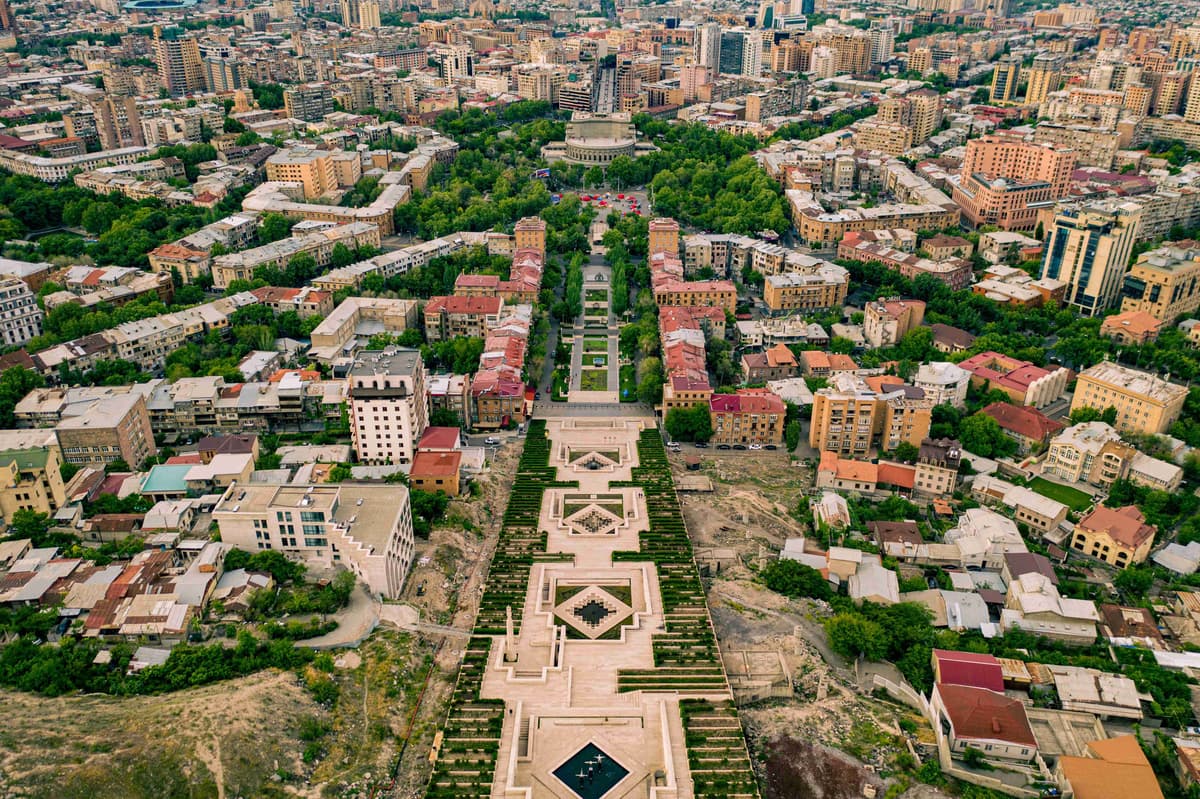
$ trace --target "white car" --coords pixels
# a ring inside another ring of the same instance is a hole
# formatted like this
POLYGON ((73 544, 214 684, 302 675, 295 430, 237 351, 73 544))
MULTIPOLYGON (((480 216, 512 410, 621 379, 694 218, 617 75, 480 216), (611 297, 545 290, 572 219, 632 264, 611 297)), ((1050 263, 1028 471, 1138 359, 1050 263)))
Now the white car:
POLYGON ((500 440, 496 437, 487 437, 485 440, 485 444, 489 446, 495 446, 500 444, 500 440))
POLYGON ((750 450, 761 450, 763 449, 763 445, 759 444, 750 444, 749 447, 750 450))

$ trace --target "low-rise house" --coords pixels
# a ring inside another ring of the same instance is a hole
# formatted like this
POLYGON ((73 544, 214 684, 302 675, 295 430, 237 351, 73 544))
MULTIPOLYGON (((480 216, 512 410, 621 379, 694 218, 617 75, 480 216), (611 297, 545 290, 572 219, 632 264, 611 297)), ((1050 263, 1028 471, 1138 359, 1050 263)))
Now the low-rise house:
POLYGON ((1013 486, 1004 495, 1001 501, 1004 505, 1012 510, 1014 520, 1042 533, 1049 533, 1059 528, 1066 519, 1070 508, 1065 504, 1049 498, 1022 486, 1013 486))
POLYGON ((799 368, 795 354, 783 343, 775 345, 760 353, 747 353, 742 356, 741 363, 744 381, 748 383, 757 383, 793 377, 797 374, 799 368))
POLYGON ((1004 678, 1000 661, 992 655, 939 649, 934 649, 931 658, 935 683, 972 687, 1001 693, 1004 689, 1004 678))
POLYGON ((990 614, 986 603, 979 593, 934 589, 900 594, 900 601, 917 603, 925 606, 931 612, 931 626, 959 631, 978 631, 990 623, 990 614))
POLYGON ((867 601, 886 605, 897 604, 900 600, 898 579, 895 572, 884 567, 879 556, 864 553, 858 568, 848 581, 848 595, 857 604, 867 601))
POLYGON ((1071 711, 1090 712, 1103 719, 1118 718, 1141 720, 1143 716, 1139 693, 1132 679, 1122 676, 1092 669, 1069 666, 1047 665, 1048 670, 1052 674, 1062 709, 1071 711))
POLYGON ((1040 574, 1048 579, 1056 588, 1059 581, 1053 566, 1047 557, 1038 553, 1022 552, 1010 552, 1005 555, 1001 575, 1006 584, 1010 584, 1025 574, 1034 573, 1040 574))
POLYGON ((870 521, 867 526, 877 544, 884 555, 903 558, 911 558, 915 553, 917 547, 923 543, 923 539, 916 521, 905 521, 870 521))
POLYGON ((1125 607, 1112 604, 1100 604, 1099 609, 1102 621, 1102 635, 1117 646, 1142 646, 1152 649, 1166 649, 1166 643, 1153 615, 1148 609, 1137 607, 1125 607))
POLYGON ((1085 482, 1105 488, 1118 479, 1128 479, 1133 482, 1156 490, 1176 491, 1182 481, 1182 470, 1178 465, 1150 457, 1123 441, 1119 432, 1110 425, 1099 420, 1075 425, 1064 430, 1051 440, 1043 465, 1044 473, 1059 476, 1073 482, 1085 482))
POLYGON ((1111 799, 1116 796, 1143 799, 1163 799, 1163 794, 1153 770, 1135 735, 1126 735, 1088 743, 1085 757, 1063 756, 1059 760, 1056 773, 1063 793, 1070 791, 1076 799, 1111 799))
POLYGON ((1200 541, 1191 541, 1185 546, 1174 541, 1152 555, 1151 559, 1158 565, 1168 569, 1178 574, 1185 575, 1194 574, 1200 567, 1200 541))
POLYGON ((982 569, 999 568, 1003 565, 1005 555, 1011 552, 1026 552, 1027 548, 1015 524, 1007 518, 985 508, 972 508, 963 513, 955 527, 945 533, 946 544, 955 544, 959 549, 961 566, 982 569))
POLYGON ((1020 629, 1031 634, 1078 645, 1089 645, 1096 640, 1099 615, 1094 602, 1063 597, 1048 577, 1038 573, 1026 573, 1010 583, 1000 621, 1002 630, 1020 629))
POLYGON ((443 452, 439 451, 418 450, 414 455, 409 477, 411 488, 432 492, 440 491, 450 496, 457 496, 460 492, 460 483, 459 479, 462 457, 462 451, 443 452))
POLYGON ((914 476, 914 491, 918 494, 936 497, 948 497, 955 492, 962 451, 959 441, 950 438, 936 439, 924 438, 920 444, 914 476))
POLYGON ((1110 338, 1119 344, 1130 345, 1143 345, 1157 339, 1164 322, 1151 314, 1140 310, 1136 310, 1114 314, 1104 318, 1100 328, 1100 335, 1110 338))
POLYGON ((812 502, 812 510, 815 524, 824 524, 832 528, 844 528, 849 526, 851 522, 848 504, 844 498, 837 494, 825 490, 817 501, 812 502))
POLYGON ((1022 703, 995 691, 969 686, 938 683, 934 687, 930 702, 936 736, 946 739, 952 756, 962 758, 968 748, 980 751, 987 760, 1026 762, 1032 761, 1037 753, 1037 743, 1022 703))
POLYGON ((1097 506, 1076 524, 1071 539, 1071 549, 1121 568, 1146 561, 1153 544, 1157 528, 1145 523, 1145 517, 1137 507, 1133 505, 1115 509, 1104 506, 1097 506))
POLYGON ((981 413, 993 418, 1004 432, 1018 443, 1021 452, 1040 451, 1056 433, 1063 429, 1062 424, 1049 418, 1033 407, 1015 405, 1003 402, 995 402, 982 409, 981 413))
POLYGON ((921 365, 913 378, 913 385, 924 390, 927 397, 931 397, 934 405, 948 404, 958 408, 965 407, 967 391, 970 382, 971 374, 957 365, 949 362, 930 362, 921 365))

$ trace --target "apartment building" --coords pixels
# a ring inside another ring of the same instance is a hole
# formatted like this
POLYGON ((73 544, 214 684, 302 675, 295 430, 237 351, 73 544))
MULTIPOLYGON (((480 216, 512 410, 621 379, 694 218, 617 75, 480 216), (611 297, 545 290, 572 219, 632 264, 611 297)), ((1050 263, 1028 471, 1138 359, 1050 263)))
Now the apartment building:
POLYGON ((422 434, 428 425, 428 397, 425 386, 425 369, 419 350, 393 349, 360 352, 348 373, 348 387, 350 423, 354 448, 359 461, 370 464, 410 464, 422 434))
POLYGON ((746 444, 777 445, 783 442, 786 408, 782 399, 764 389, 742 389, 733 394, 713 394, 709 399, 709 407, 713 430, 712 444, 746 444))
POLYGON ((945 257, 924 257, 888 245, 881 238, 878 234, 891 234, 895 231, 853 231, 847 234, 838 245, 838 257, 866 263, 877 262, 897 271, 906 278, 914 279, 922 275, 932 276, 955 290, 966 288, 973 278, 973 268, 970 261, 956 255, 945 257))
POLYGON ((1087 406, 1102 411, 1112 406, 1118 411, 1115 426, 1119 431, 1149 434, 1165 433, 1179 417, 1188 392, 1187 387, 1167 382, 1154 375, 1106 361, 1088 368, 1079 374, 1070 412, 1087 406))
POLYGON ((1139 230, 1141 208, 1131 204, 1090 205, 1079 208, 1063 208, 1047 231, 1041 277, 1066 282, 1065 302, 1075 307, 1085 316, 1096 316, 1116 304, 1120 296, 1125 274, 1139 230))
POLYGON ((1122 441, 1119 433, 1113 427, 1103 422, 1096 421, 1073 425, 1065 429, 1051 440, 1043 465, 1043 471, 1071 482, 1084 482, 1104 487, 1125 476, 1136 450, 1122 441))
POLYGON ((340 244, 353 251, 361 247, 378 248, 381 242, 380 229, 375 225, 362 222, 352 222, 308 233, 304 233, 254 248, 218 256, 212 263, 213 286, 222 290, 235 280, 251 280, 257 268, 266 266, 284 269, 293 258, 303 254, 309 255, 315 260, 318 267, 324 267, 330 264, 335 247, 340 244))
POLYGON ((0 513, 5 521, 11 522, 14 513, 19 510, 28 510, 53 515, 65 502, 65 490, 60 471, 62 453, 54 430, 0 430, 0 513))
POLYGON ((933 405, 951 405, 958 408, 964 408, 971 376, 969 372, 950 362, 930 362, 921 365, 913 378, 913 384, 923 390, 933 405))
POLYGON ((0 278, 0 342, 8 346, 20 346, 42 333, 43 312, 38 306, 34 295, 25 282, 15 278, 0 278))
POLYGON ((767 276, 764 281, 763 298, 769 310, 774 313, 802 310, 814 310, 840 307, 845 301, 849 283, 849 273, 842 267, 822 262, 822 266, 808 272, 791 272, 767 276))
POLYGON ((1181 315, 1194 313, 1200 306, 1200 248, 1182 246, 1178 244, 1165 244, 1155 249, 1141 254, 1123 279, 1121 312, 1141 311, 1169 323, 1181 315))
POLYGON ((277 314, 293 311, 302 319, 317 316, 324 318, 329 316, 334 309, 332 293, 308 287, 294 288, 267 286, 251 290, 251 294, 262 304, 277 314))
POLYGON ((1015 403, 1041 408, 1059 398, 1065 391, 1070 378, 1070 371, 1061 367, 1051 370, 992 351, 975 354, 960 362, 959 367, 971 373, 974 385, 998 389, 1007 393, 1015 403))
POLYGON ((865 459, 876 444, 881 450, 890 451, 904 441, 918 447, 928 435, 931 423, 932 402, 921 389, 900 383, 898 378, 885 376, 873 380, 874 386, 855 374, 839 373, 829 378, 829 385, 815 392, 809 438, 809 445, 821 452, 830 451, 840 455, 865 459))
POLYGON ((925 303, 919 300, 904 300, 896 297, 866 303, 865 307, 863 333, 868 344, 874 348, 878 348, 894 346, 911 330, 919 326, 924 319, 925 303))
POLYGON ((989 135, 968 142, 961 173, 951 178, 954 202, 960 205, 965 222, 973 227, 995 225, 1004 230, 1031 230, 1036 226, 1037 206, 1065 197, 1075 159, 1073 151, 1027 142, 1019 137, 1008 135, 989 135))
POLYGON ((1120 508, 1111 508, 1101 505, 1094 508, 1076 524, 1071 539, 1071 549, 1122 569, 1145 561, 1149 554, 1157 531, 1155 527, 1145 523, 1145 517, 1137 507, 1131 505, 1120 508))
POLYGON ((329 86, 321 83, 311 83, 285 89, 283 93, 284 106, 287 117, 310 122, 320 122, 327 114, 334 112, 333 96, 329 86))
POLYGON ((814 246, 831 246, 841 241, 848 232, 869 230, 903 228, 915 230, 944 228, 957 225, 960 217, 960 208, 943 195, 944 203, 887 203, 872 207, 844 208, 834 211, 827 211, 811 192, 790 189, 785 192, 800 239, 814 246))
POLYGON ((160 29, 156 26, 153 46, 157 71, 162 86, 172 95, 206 91, 205 75, 201 58, 198 41, 192 37, 171 39, 162 39, 160 29))
POLYGON ((958 470, 962 455, 961 444, 956 440, 947 438, 937 439, 925 438, 920 444, 914 479, 914 491, 920 494, 942 497, 953 495, 957 484, 958 470))
POLYGON ((267 181, 297 183, 303 185, 303 195, 305 200, 314 200, 336 189, 339 185, 334 164, 334 153, 329 151, 300 148, 294 148, 274 153, 267 161, 266 166, 267 181))
POLYGON ((489 330, 498 324, 504 303, 499 296, 486 297, 456 296, 434 296, 426 302, 423 310, 425 335, 428 342, 443 341, 465 337, 484 338, 489 330))
POLYGON ((120 460, 136 470, 147 459, 155 455, 157 451, 145 399, 141 394, 132 392, 102 399, 89 405, 79 415, 67 416, 58 422, 55 429, 64 460, 77 465, 104 465, 120 460))
POLYGON ((409 489, 402 485, 274 485, 251 483, 229 486, 212 513, 223 542, 250 552, 273 550, 317 568, 343 567, 354 573, 373 594, 389 600, 399 597, 412 564, 414 545, 409 489))

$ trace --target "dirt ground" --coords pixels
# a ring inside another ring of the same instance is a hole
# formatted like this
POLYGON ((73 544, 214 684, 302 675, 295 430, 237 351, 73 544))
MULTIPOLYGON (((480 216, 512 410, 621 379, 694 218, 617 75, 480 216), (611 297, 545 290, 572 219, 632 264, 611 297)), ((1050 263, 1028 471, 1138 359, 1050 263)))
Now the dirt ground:
POLYGON ((5 709, 5 723, 0 735, 0 795, 13 799, 43 797, 59 799, 117 796, 128 797, 317 797, 320 792, 304 782, 297 735, 301 718, 327 719, 329 715, 313 702, 292 673, 266 672, 242 679, 163 696, 120 699, 96 696, 48 699, 22 693, 0 692, 0 701, 5 709))
MULTIPOLYGON (((821 623, 830 611, 826 605, 808 600, 793 601, 754 582, 755 568, 778 553, 786 538, 808 535, 810 516, 799 509, 813 478, 812 471, 790 463, 784 452, 710 451, 700 453, 703 474, 713 480, 713 493, 680 493, 682 509, 695 547, 733 550, 733 559, 722 558, 719 573, 706 580, 710 609, 718 639, 724 652, 747 649, 781 652, 793 684, 793 697, 744 706, 740 710, 765 799, 849 799, 860 796, 867 783, 881 790, 896 782, 888 777, 906 751, 898 719, 912 715, 904 708, 858 691, 853 664, 829 650, 821 623)), ((923 785, 903 795, 912 799, 933 799, 941 794, 923 785)), ((684 475, 683 454, 670 456, 676 476, 684 475)))
POLYGON ((122 797, 126 799, 185 797, 227 799, 258 797, 365 797, 373 786, 387 784, 388 767, 404 736, 410 710, 422 685, 432 647, 406 634, 380 630, 355 652, 339 657, 332 676, 341 691, 332 711, 316 704, 294 673, 273 671, 162 696, 119 698, 99 695, 50 699, 13 692, 0 693, 6 722, 0 734, 0 795, 10 799, 122 797), (308 764, 300 757, 308 743, 300 738, 303 723, 316 722, 327 730, 316 745, 317 753, 308 764))

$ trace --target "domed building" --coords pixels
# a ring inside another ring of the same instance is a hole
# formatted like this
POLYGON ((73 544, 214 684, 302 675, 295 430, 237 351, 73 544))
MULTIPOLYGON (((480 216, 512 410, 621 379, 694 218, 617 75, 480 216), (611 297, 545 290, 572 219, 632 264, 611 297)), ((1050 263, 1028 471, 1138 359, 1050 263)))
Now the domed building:
POLYGON ((567 124, 565 141, 549 143, 542 148, 541 155, 548 161, 564 161, 592 166, 606 166, 619 156, 635 157, 659 150, 654 145, 637 141, 637 131, 628 113, 599 113, 575 112, 567 124))

